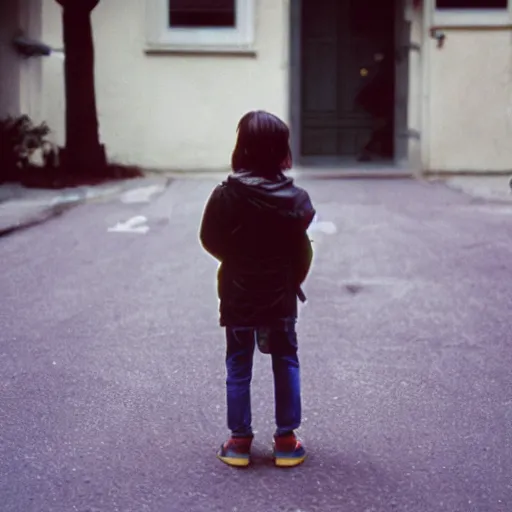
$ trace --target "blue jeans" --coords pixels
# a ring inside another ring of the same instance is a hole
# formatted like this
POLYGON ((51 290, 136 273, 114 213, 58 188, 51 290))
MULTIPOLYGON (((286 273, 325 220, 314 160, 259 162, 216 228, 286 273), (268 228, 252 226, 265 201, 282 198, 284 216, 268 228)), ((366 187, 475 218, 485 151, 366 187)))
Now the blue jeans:
POLYGON ((300 427, 301 415, 300 371, 297 351, 298 349, 295 327, 295 318, 284 322, 282 326, 271 328, 243 327, 226 327, 227 348, 226 357, 227 379, 227 424, 234 437, 247 437, 252 436, 252 423, 250 389, 251 383, 254 350, 259 336, 265 336, 269 343, 274 379, 276 435, 284 435, 300 427))

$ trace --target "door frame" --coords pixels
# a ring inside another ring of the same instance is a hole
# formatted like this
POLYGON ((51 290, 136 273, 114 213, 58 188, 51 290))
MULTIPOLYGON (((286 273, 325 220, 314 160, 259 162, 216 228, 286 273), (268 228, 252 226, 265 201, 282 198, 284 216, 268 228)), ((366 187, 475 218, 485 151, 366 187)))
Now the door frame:
MULTIPOLYGON (((291 148, 294 158, 294 166, 303 166, 304 158, 301 152, 302 124, 302 68, 301 64, 302 48, 302 0, 294 0, 289 2, 289 64, 289 113, 291 136, 291 148)), ((411 138, 419 138, 419 132, 409 129, 411 99, 410 94, 410 80, 415 73, 409 64, 407 68, 408 79, 407 84, 406 126, 396 128, 397 116, 397 107, 395 103, 395 131, 394 142, 395 152, 392 165, 397 168, 410 168, 411 163, 415 168, 422 163, 416 162, 417 158, 411 158, 411 152, 407 150, 407 154, 398 154, 397 150, 400 146, 398 137, 405 137, 407 141, 406 148, 410 146, 411 138)), ((410 8, 411 0, 396 0, 395 15, 395 43, 399 42, 400 32, 408 22, 405 15, 405 9, 410 8), (400 11, 404 14, 399 17, 400 11)), ((411 51, 419 50, 416 46, 411 44, 411 34, 409 29, 409 42, 404 49, 405 58, 410 61, 411 51)), ((358 168, 368 167, 368 163, 355 161, 354 166, 358 168)), ((399 65, 395 65, 395 75, 397 79, 399 74, 399 65)), ((396 98, 397 85, 395 82, 395 102, 396 98)))

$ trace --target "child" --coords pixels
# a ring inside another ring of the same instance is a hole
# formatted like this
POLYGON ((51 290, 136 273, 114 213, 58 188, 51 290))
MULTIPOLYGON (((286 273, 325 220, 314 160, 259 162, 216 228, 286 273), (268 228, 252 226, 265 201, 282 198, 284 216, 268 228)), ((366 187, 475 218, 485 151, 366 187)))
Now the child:
POLYGON ((264 111, 246 113, 238 125, 238 138, 232 157, 233 173, 220 185, 215 188, 205 208, 200 233, 202 246, 221 263, 218 273, 218 293, 220 301, 220 325, 226 328, 227 349, 226 356, 227 378, 227 423, 232 435, 221 447, 217 457, 231 466, 249 466, 252 439, 250 389, 254 349, 257 344, 261 352, 271 354, 275 391, 275 417, 277 428, 274 438, 274 459, 277 466, 295 466, 305 461, 306 453, 295 433, 301 422, 301 405, 299 365, 295 327, 297 316, 297 298, 306 301, 300 287, 309 272, 312 258, 312 250, 307 230, 315 214, 308 193, 294 184, 292 179, 284 176, 283 171, 290 169, 292 164, 288 128, 280 119, 264 111))

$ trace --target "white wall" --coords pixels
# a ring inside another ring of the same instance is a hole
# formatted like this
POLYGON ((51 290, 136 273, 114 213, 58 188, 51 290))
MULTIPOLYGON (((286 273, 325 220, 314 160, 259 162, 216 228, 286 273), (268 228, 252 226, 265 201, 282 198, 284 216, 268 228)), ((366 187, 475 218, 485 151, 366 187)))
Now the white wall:
MULTIPOLYGON (((267 109, 286 119, 288 114, 288 2, 283 0, 256 0, 256 56, 182 55, 149 55, 145 53, 145 0, 102 0, 93 13, 93 25, 96 55, 96 84, 101 136, 111 160, 153 168, 194 170, 227 168, 234 143, 236 124, 245 112, 252 109, 267 109)), ((44 84, 43 107, 45 117, 55 131, 57 142, 64 143, 64 101, 62 63, 55 59, 46 59, 44 63, 44 84)), ((62 46, 60 9, 54 0, 44 0, 43 29, 45 41, 55 46, 62 46)))
MULTIPOLYGON (((43 63, 49 57, 31 57, 29 58, 19 57, 20 69, 20 109, 22 114, 27 114, 37 123, 44 121, 42 105, 42 100, 44 94, 42 76, 43 63)), ((44 42, 42 31, 42 0, 18 0, 19 4, 19 25, 24 35, 34 40, 44 42)))
MULTIPOLYGON (((112 160, 153 168, 194 170, 227 168, 234 142, 236 123, 246 111, 257 108, 268 109, 288 120, 289 89, 288 76, 288 20, 289 0, 256 0, 256 56, 182 55, 149 55, 145 53, 145 0, 101 0, 93 15, 96 55, 96 78, 101 137, 112 160)), ((428 26, 423 32, 421 16, 413 22, 413 42, 424 41, 421 55, 411 55, 409 107, 409 128, 421 131, 421 155, 418 141, 410 140, 411 165, 434 171, 497 171, 510 169, 512 164, 512 43, 510 32, 505 30, 448 30, 444 48, 436 49, 436 42, 428 36, 428 26), (420 80, 421 69, 426 70, 420 80)), ((39 96, 42 105, 41 115, 54 129, 56 142, 64 143, 64 110, 63 63, 55 58, 37 60, 43 64, 43 86, 39 96)), ((43 40, 55 47, 62 47, 60 8, 54 0, 41 0, 43 4, 43 40)), ((36 74, 26 98, 32 98, 32 111, 37 110, 36 94, 39 87, 36 74)))
POLYGON ((429 65, 427 86, 429 95, 428 103, 429 147, 429 171, 502 171, 512 169, 512 40, 510 30, 445 30, 446 37, 443 49, 438 49, 434 40, 428 38, 429 65))
POLYGON ((15 37, 21 34, 36 40, 40 40, 41 32, 41 5, 39 0, 2 0, 0 4, 0 116, 27 114, 36 122, 40 122, 42 113, 41 108, 42 86, 41 78, 42 62, 40 57, 24 58, 17 53, 12 44, 15 37))
POLYGON ((18 0, 4 0, 0 2, 0 117, 11 115, 19 115, 20 111, 20 80, 21 66, 20 59, 12 47, 12 40, 18 30, 19 22, 19 17, 18 13, 19 9, 18 0))

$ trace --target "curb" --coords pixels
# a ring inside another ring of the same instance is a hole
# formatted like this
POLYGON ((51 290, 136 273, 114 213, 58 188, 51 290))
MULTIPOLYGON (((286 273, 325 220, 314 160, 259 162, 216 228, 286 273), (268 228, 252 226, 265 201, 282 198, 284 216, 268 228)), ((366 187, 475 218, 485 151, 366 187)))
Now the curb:
POLYGON ((292 172, 294 171, 288 173, 290 177, 299 180, 383 180, 411 180, 418 179, 412 172, 394 171, 331 171, 299 171, 292 172))
POLYGON ((22 221, 15 225, 10 226, 6 228, 0 228, 0 238, 7 236, 15 232, 24 230, 43 223, 53 218, 60 216, 68 210, 84 201, 60 203, 47 208, 35 215, 28 217, 22 221))
MULTIPOLYGON (((361 169, 353 168, 339 168, 321 167, 315 168, 299 166, 285 172, 285 175, 297 179, 343 179, 350 180, 367 179, 371 180, 386 179, 419 179, 423 177, 415 172, 407 169, 383 168, 374 168, 362 167, 361 169)), ((224 169, 198 170, 147 170, 148 176, 163 176, 178 180, 191 180, 212 179, 216 180, 223 179, 234 172, 229 168, 224 169)))
POLYGON ((434 179, 444 179, 464 177, 467 178, 481 178, 506 177, 508 176, 512 178, 512 168, 511 170, 493 171, 424 171, 423 174, 427 179, 433 178, 434 179))

